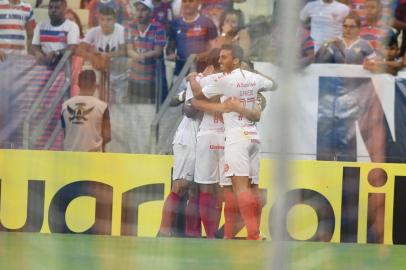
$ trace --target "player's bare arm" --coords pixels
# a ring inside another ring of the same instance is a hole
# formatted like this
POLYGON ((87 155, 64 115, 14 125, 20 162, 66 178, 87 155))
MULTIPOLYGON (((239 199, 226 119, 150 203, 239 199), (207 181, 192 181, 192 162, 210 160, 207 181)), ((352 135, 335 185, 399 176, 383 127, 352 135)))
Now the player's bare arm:
POLYGON ((197 113, 199 110, 195 108, 192 104, 194 99, 188 99, 190 100, 186 100, 183 105, 183 112, 186 116, 186 117, 194 119, 195 118, 197 113))
POLYGON ((261 113, 261 108, 258 104, 254 109, 248 109, 242 106, 242 105, 238 99, 234 97, 226 99, 224 103, 209 102, 208 100, 202 100, 192 99, 192 106, 197 110, 206 112, 211 113, 220 112, 225 113, 232 112, 236 112, 242 115, 252 122, 256 122, 260 121, 261 113))
POLYGON ((255 122, 259 122, 261 117, 261 108, 259 104, 256 104, 255 108, 253 109, 249 109, 243 106, 237 98, 233 97, 232 98, 228 98, 223 104, 226 111, 230 112, 230 111, 239 113, 250 121, 255 122))
POLYGON ((195 99, 200 100, 207 100, 207 99, 203 93, 202 91, 202 87, 200 85, 197 81, 196 78, 198 74, 195 72, 191 72, 187 77, 187 81, 189 81, 195 99))
POLYGON ((191 103, 193 107, 197 110, 213 114, 217 112, 229 112, 231 111, 226 111, 225 105, 220 103, 219 96, 215 97, 210 99, 211 100, 203 99, 205 100, 192 99, 191 103))

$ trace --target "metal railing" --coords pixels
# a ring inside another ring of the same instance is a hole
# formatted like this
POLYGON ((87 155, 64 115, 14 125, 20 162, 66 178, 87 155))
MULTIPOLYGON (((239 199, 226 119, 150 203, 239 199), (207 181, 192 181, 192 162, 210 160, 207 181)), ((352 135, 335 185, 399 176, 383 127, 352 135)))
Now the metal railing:
MULTIPOLYGON (((66 51, 58 63, 41 93, 36 99, 24 120, 23 121, 23 149, 30 149, 42 134, 48 123, 54 115, 56 109, 61 100, 66 96, 71 85, 71 59, 72 51, 66 51), (45 115, 37 125, 31 130, 31 122, 33 117, 40 108, 41 104, 43 103, 48 91, 49 91, 63 69, 65 69, 65 78, 64 83, 58 92, 56 97, 50 106, 45 115)), ((44 150, 49 150, 55 142, 58 135, 62 130, 62 126, 57 125, 53 131, 49 139, 45 145, 44 150)))
MULTIPOLYGON (((157 147, 159 139, 159 129, 160 123, 170 105, 170 102, 173 96, 177 94, 177 90, 178 90, 183 80, 189 72, 195 65, 195 60, 196 56, 191 54, 188 58, 179 75, 176 80, 172 85, 165 100, 161 106, 156 108, 159 109, 151 125, 150 134, 151 134, 150 141, 150 153, 157 153, 157 147)), ((177 128, 175 125, 173 128, 177 128)))

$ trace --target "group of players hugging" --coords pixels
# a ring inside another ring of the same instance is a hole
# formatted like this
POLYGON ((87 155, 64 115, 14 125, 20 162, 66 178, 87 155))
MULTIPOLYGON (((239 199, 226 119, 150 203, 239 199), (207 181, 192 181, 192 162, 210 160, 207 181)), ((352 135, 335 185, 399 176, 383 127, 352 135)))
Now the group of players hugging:
POLYGON ((254 70, 252 66, 245 63, 243 50, 237 45, 224 45, 219 49, 213 49, 207 58, 204 71, 200 73, 192 72, 186 78, 187 84, 183 107, 184 115, 174 137, 173 144, 174 160, 171 191, 164 203, 158 236, 163 237, 176 236, 201 237, 201 223, 207 238, 215 238, 233 239, 243 226, 247 227, 247 240, 262 240, 259 227, 263 201, 258 188, 260 160, 260 140, 256 123, 260 120, 261 112, 266 104, 263 95, 259 92, 277 89, 276 83, 270 78, 254 70), (223 229, 219 231, 219 226, 223 202, 225 223, 223 229), (184 220, 183 232, 179 232, 179 214, 184 220))

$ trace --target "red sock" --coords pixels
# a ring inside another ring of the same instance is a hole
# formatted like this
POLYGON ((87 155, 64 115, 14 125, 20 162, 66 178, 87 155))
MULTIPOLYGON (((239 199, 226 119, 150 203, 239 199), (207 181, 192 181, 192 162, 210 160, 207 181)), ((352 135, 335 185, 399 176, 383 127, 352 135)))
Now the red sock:
POLYGON ((207 238, 213 238, 215 234, 211 231, 212 225, 213 220, 211 215, 212 213, 211 209, 212 205, 212 197, 210 193, 206 192, 200 192, 199 199, 199 207, 200 217, 206 233, 207 238))
POLYGON ((199 213, 199 196, 189 196, 188 205, 187 203, 186 210, 186 218, 185 235, 191 237, 201 237, 201 221, 199 213))
POLYGON ((257 216, 259 227, 261 223, 262 207, 262 201, 261 196, 259 190, 255 193, 254 194, 255 198, 257 207, 257 216))
POLYGON ((162 214, 160 229, 159 231, 164 234, 169 235, 172 231, 172 225, 175 219, 176 215, 176 210, 181 198, 180 197, 179 195, 173 192, 171 192, 166 199, 163 207, 162 214))
POLYGON ((236 216, 238 213, 238 202, 234 192, 224 190, 224 215, 225 219, 224 230, 224 238, 227 239, 232 239, 234 236, 234 228, 236 220, 236 216))
POLYGON ((212 213, 213 219, 213 225, 212 223, 214 234, 218 230, 220 223, 221 216, 222 210, 222 205, 223 201, 216 196, 213 196, 213 205, 212 209, 213 215, 212 213))
POLYGON ((219 209, 221 212, 221 206, 219 206, 218 200, 215 196, 210 193, 206 192, 200 192, 199 206, 200 216, 205 229, 207 238, 214 238, 219 225, 220 217, 221 213, 219 213, 219 209))
POLYGON ((239 193, 237 196, 239 208, 242 217, 246 226, 247 230, 247 239, 251 240, 251 238, 255 240, 259 238, 259 227, 257 213, 257 203, 255 198, 251 191, 246 191, 239 193))

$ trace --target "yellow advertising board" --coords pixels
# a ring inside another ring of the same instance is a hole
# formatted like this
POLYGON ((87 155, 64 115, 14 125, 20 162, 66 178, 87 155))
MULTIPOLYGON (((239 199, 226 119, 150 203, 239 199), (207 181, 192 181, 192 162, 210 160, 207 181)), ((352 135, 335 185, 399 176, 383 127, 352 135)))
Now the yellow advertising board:
MULTIPOLYGON (((89 233, 115 235, 132 235, 154 237, 159 227, 163 202, 170 189, 172 157, 168 156, 37 151, 0 150, 0 231, 20 231, 48 233, 89 233)), ((289 165, 289 181, 288 191, 276 195, 275 188, 278 182, 274 175, 276 161, 264 159, 261 164, 260 186, 266 194, 267 201, 262 212, 261 231, 272 239, 273 226, 272 221, 278 203, 286 202, 286 207, 283 213, 286 237, 298 240, 317 240, 337 242, 375 242, 372 231, 380 227, 384 233, 383 240, 385 244, 405 244, 403 213, 406 208, 406 197, 401 195, 406 192, 406 166, 399 164, 384 164, 305 161, 292 161, 289 165), (372 180, 377 173, 382 181, 378 183, 372 180)))

